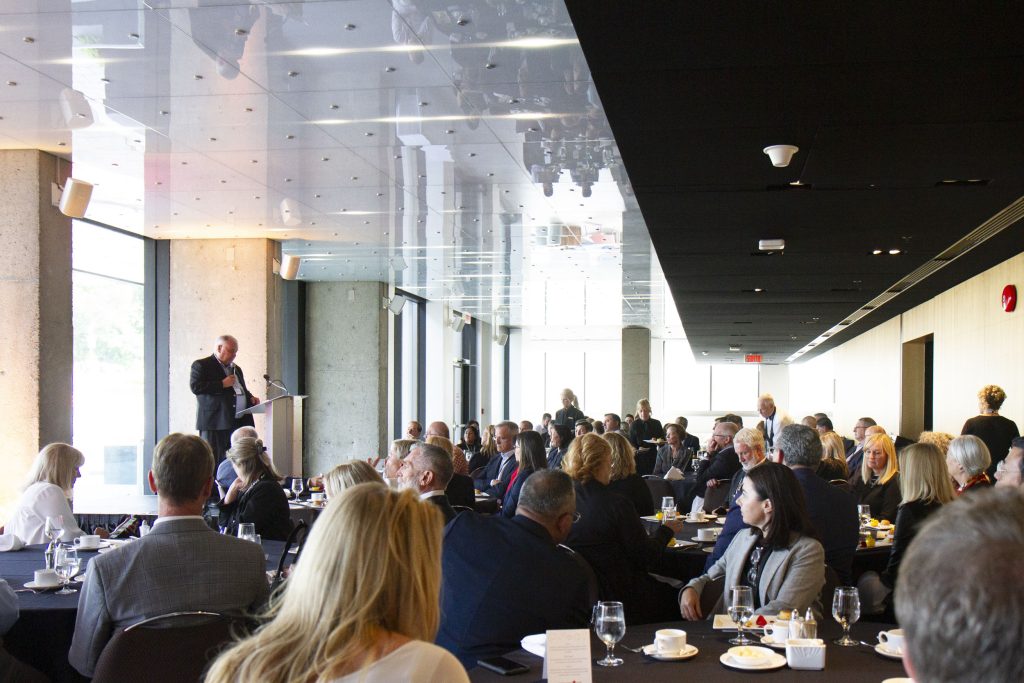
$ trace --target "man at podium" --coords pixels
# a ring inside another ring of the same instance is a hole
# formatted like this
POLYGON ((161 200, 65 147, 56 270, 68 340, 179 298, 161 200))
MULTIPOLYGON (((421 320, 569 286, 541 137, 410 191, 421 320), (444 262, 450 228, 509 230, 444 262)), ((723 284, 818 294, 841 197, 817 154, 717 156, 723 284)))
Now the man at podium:
POLYGON ((197 427, 201 437, 209 443, 213 451, 218 466, 230 446, 230 434, 240 426, 254 426, 252 415, 234 416, 239 412, 260 403, 260 399, 248 391, 241 368, 234 364, 238 349, 238 342, 232 335, 221 335, 216 341, 215 352, 211 355, 194 361, 191 367, 190 388, 197 398, 197 427))

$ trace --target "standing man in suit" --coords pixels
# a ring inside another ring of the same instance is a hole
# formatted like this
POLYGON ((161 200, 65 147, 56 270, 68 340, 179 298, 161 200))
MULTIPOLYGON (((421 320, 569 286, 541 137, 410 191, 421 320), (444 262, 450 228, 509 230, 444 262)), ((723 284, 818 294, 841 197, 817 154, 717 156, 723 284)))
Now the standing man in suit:
POLYGON ((401 488, 409 489, 417 492, 421 499, 436 505, 443 515, 446 524, 453 520, 457 514, 446 496, 445 490, 454 473, 452 459, 444 449, 431 444, 417 443, 412 446, 398 473, 399 484, 401 488))
POLYGON ((217 533, 208 527, 201 515, 213 485, 213 456, 208 444, 197 436, 175 433, 163 438, 155 448, 149 482, 158 497, 158 517, 150 533, 137 541, 92 559, 81 592, 74 634, 68 658, 72 666, 88 678, 93 675, 97 661, 115 629, 126 627, 147 617, 181 611, 201 610, 236 615, 251 613, 263 605, 268 593, 264 552, 258 544, 217 533))
POLYGON ((780 433, 785 426, 793 423, 792 418, 783 411, 778 409, 771 394, 764 393, 758 399, 758 411, 763 419, 763 424, 762 429, 767 448, 770 449, 775 445, 774 440, 780 433))
POLYGON ((190 375, 190 389, 197 398, 197 427, 201 437, 211 446, 217 466, 223 460, 230 445, 231 432, 243 426, 254 426, 251 414, 236 418, 236 413, 260 403, 260 399, 248 391, 242 370, 233 363, 239 349, 238 340, 229 335, 221 335, 216 341, 215 351, 212 355, 193 362, 190 375))
POLYGON ((848 448, 846 453, 846 457, 848 468, 850 474, 848 479, 851 486, 856 486, 861 480, 861 473, 863 457, 863 448, 867 429, 876 425, 876 421, 869 417, 862 417, 856 423, 853 429, 855 441, 855 444, 848 448))

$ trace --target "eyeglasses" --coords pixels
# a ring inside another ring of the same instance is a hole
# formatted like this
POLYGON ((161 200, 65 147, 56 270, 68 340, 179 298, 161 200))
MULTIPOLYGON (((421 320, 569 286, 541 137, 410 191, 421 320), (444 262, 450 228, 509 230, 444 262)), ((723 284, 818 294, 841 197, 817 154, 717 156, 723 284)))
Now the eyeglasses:
POLYGON ((580 512, 574 512, 572 515, 572 523, 576 523, 580 520, 582 516, 580 512))

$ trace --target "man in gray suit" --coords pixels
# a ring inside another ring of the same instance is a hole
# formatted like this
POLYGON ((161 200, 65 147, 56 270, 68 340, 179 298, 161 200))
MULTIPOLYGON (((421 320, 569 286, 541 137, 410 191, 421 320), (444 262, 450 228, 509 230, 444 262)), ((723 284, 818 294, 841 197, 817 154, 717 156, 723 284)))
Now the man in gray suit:
POLYGON ((217 534, 200 517, 213 485, 213 454, 206 442, 196 436, 175 433, 164 438, 155 448, 149 483, 158 496, 158 517, 151 532, 143 538, 91 559, 80 598, 74 635, 68 658, 73 667, 86 676, 92 676, 99 656, 117 628, 123 628, 143 619, 178 611, 203 610, 236 615, 255 610, 263 604, 268 593, 263 550, 255 543, 217 534))

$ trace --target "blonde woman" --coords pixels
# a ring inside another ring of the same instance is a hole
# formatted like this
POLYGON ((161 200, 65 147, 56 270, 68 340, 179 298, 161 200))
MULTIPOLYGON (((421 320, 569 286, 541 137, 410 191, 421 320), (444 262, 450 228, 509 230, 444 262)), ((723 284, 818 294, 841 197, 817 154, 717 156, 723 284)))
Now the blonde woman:
POLYGON ((642 516, 655 515, 654 503, 649 489, 644 481, 636 472, 635 452, 627 438, 616 432, 607 432, 601 436, 611 445, 612 457, 612 470, 609 489, 623 496, 632 502, 638 514, 642 516))
POLYGON ((324 485, 328 498, 332 500, 339 496, 347 489, 362 483, 385 483, 382 478, 369 463, 362 461, 352 461, 336 466, 324 476, 324 485))
POLYGON ((991 480, 994 476, 998 462, 1007 456, 1012 439, 1020 435, 1017 424, 1006 417, 999 415, 999 411, 1007 396, 1004 390, 996 385, 985 385, 977 394, 979 405, 979 415, 967 420, 962 429, 961 435, 973 435, 983 439, 993 460, 986 472, 991 480))
POLYGON ((893 543, 886 568, 882 573, 868 572, 862 575, 858 582, 861 599, 862 612, 866 614, 883 613, 892 602, 892 592, 897 580, 900 562, 908 547, 923 523, 930 515, 956 498, 946 469, 946 458, 936 445, 920 442, 904 448, 900 456, 901 470, 899 477, 902 500, 896 516, 893 543))
POLYGON ((239 523, 254 523, 256 533, 266 540, 286 540, 292 528, 287 498, 280 484, 283 478, 275 469, 260 439, 246 437, 238 440, 226 454, 236 473, 237 477, 219 503, 220 517, 219 524, 229 534, 236 535, 239 523))
POLYGON ((650 474, 653 470, 655 462, 657 446, 655 442, 659 442, 665 439, 665 431, 660 421, 652 417, 652 408, 648 399, 644 398, 637 401, 636 410, 637 415, 630 428, 629 439, 631 443, 637 451, 638 471, 642 474, 650 474))
MULTIPOLYGON (((64 530, 60 539, 68 543, 84 533, 78 526, 69 503, 75 482, 81 475, 80 469, 84 464, 84 455, 67 443, 54 443, 46 446, 37 454, 29 473, 23 493, 7 522, 3 533, 16 536, 27 544, 38 544, 50 542, 44 532, 47 517, 60 518, 59 526, 64 530)), ((99 527, 93 532, 106 538, 107 531, 99 527)))
POLYGON ((483 433, 482 443, 480 452, 486 457, 485 466, 498 452, 495 437, 495 426, 493 425, 487 425, 483 433))
POLYGON ((847 480, 849 476, 844 447, 841 437, 833 430, 819 435, 822 445, 822 459, 816 471, 819 477, 829 481, 840 479, 847 480))
POLYGON ((454 472, 458 474, 468 474, 468 464, 461 449, 456 450, 452 441, 446 437, 440 436, 428 436, 425 440, 426 443, 440 447, 452 458, 454 472))
POLYGON ((377 484, 360 484, 347 490, 323 512, 312 529, 301 559, 268 614, 270 621, 252 635, 220 654, 205 679, 209 683, 306 683, 465 682, 470 680, 456 658, 433 643, 440 619, 439 597, 442 518, 435 506, 422 504, 413 491, 394 491, 377 484))
POLYGON ((564 388, 560 394, 560 400, 562 408, 556 411, 555 417, 552 421, 553 424, 566 426, 574 430, 577 421, 585 417, 584 413, 580 410, 578 399, 571 388, 564 388))
POLYGON ((943 432, 925 431, 920 434, 918 438, 918 443, 928 443, 937 446, 942 453, 946 455, 949 449, 950 444, 955 437, 951 434, 943 432))
POLYGON ((869 505, 872 517, 881 520, 894 520, 901 500, 898 463, 893 443, 888 434, 876 434, 866 437, 861 473, 862 479, 855 488, 860 504, 869 505))

